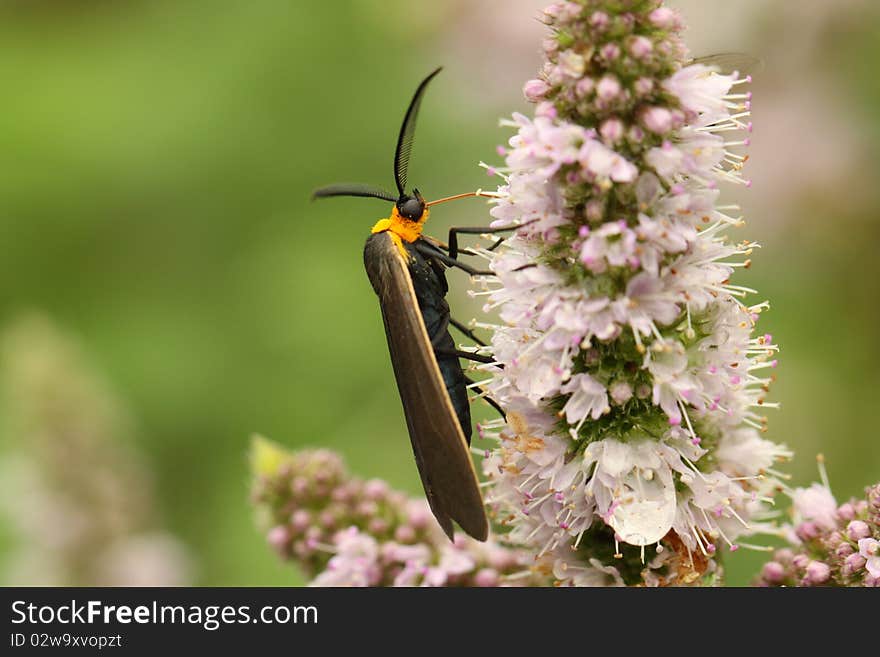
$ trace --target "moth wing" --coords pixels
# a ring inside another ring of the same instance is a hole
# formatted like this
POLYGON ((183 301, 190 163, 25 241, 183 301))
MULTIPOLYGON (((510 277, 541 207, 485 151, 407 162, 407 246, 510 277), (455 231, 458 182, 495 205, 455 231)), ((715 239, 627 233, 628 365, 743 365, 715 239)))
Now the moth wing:
POLYGON ((407 263, 388 233, 378 233, 370 236, 365 247, 365 264, 369 278, 379 298, 392 363, 405 415, 414 454, 428 502, 439 523, 449 538, 453 538, 452 520, 456 521, 467 534, 480 541, 487 539, 488 526, 478 481, 467 444, 443 381, 421 314, 407 263))
POLYGON ((754 75, 761 72, 764 67, 764 62, 759 58, 748 54, 731 52, 729 53, 719 53, 695 58, 689 63, 717 67, 720 73, 727 75, 737 72, 741 78, 749 75, 754 75))

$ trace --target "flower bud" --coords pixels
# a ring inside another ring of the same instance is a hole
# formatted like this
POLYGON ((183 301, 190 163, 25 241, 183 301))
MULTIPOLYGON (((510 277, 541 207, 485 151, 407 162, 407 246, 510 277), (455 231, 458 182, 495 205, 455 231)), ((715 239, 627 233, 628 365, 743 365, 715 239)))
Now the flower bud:
POLYGON ((810 561, 806 568, 805 579, 812 585, 817 585, 825 583, 830 579, 831 570, 828 564, 818 561, 810 561))
POLYGON ((863 570, 867 561, 863 556, 858 553, 853 553, 846 558, 841 569, 841 573, 844 577, 849 578, 863 570))
POLYGON ((577 98, 582 99, 587 97, 595 90, 595 81, 589 77, 579 79, 575 86, 575 94, 577 98))
POLYGON ((571 78, 580 78, 585 73, 586 63, 584 57, 572 50, 567 50, 559 54, 558 62, 563 74, 571 78))
POLYGON ((588 201, 585 208, 586 217, 591 221, 596 222, 602 220, 604 213, 604 203, 596 199, 588 201))
POLYGON ((624 126, 621 120, 617 118, 609 118, 604 121, 600 127, 599 132, 605 142, 612 145, 621 140, 624 133, 624 126))
POLYGON ((672 113, 668 109, 658 106, 654 106, 646 109, 642 112, 641 117, 642 122, 648 130, 657 134, 664 134, 670 131, 673 126, 673 118, 672 113))
POLYGON ((834 549, 834 554, 839 558, 844 559, 853 554, 854 550, 852 546, 848 543, 841 543, 834 549))
POLYGON ((372 479, 364 483, 363 492, 366 498, 373 501, 381 501, 386 496, 389 491, 390 487, 385 481, 378 479, 372 479))
POLYGON ((781 583, 785 577, 785 567, 780 563, 776 561, 770 561, 763 566, 762 571, 762 578, 767 582, 773 584, 781 583))
POLYGON ((523 92, 527 100, 531 102, 537 102, 543 99, 551 87, 543 80, 539 79, 532 79, 525 83, 523 88, 523 92))
POLYGON ((652 79, 646 77, 642 77, 637 79, 634 85, 634 90, 638 96, 645 96, 651 93, 654 88, 654 83, 652 79))
POLYGON ((291 527, 298 533, 305 531, 310 526, 312 522, 311 514, 306 509, 297 509, 291 516, 291 527))
POLYGON ((627 381, 618 380, 612 384, 609 390, 610 395, 615 404, 622 405, 629 401, 633 395, 633 391, 631 386, 627 381))
POLYGON ((497 571, 490 568, 484 568, 476 573, 474 581, 476 586, 481 587, 494 587, 498 585, 499 580, 497 571))
POLYGON ((600 50, 601 57, 607 62, 612 62, 619 58, 621 52, 619 46, 615 43, 612 42, 604 45, 600 50))
POLYGON ((864 521, 858 520, 852 520, 847 526, 846 531, 849 538, 854 541, 865 538, 870 537, 871 533, 870 527, 864 521))
POLYGON ((849 521, 855 519, 856 516, 854 506, 850 503, 844 503, 838 508, 837 513, 839 517, 845 520, 849 521))
POLYGON ((286 527, 282 526, 274 526, 267 534, 266 541, 274 548, 279 551, 285 550, 290 539, 290 535, 286 527))
POLYGON ((608 27, 610 21, 609 16, 605 13, 600 11, 596 11, 591 15, 589 23, 592 28, 599 30, 603 30, 608 27))
POLYGON ((608 74, 601 78, 596 88, 597 95, 601 100, 610 102, 616 99, 619 95, 621 91, 621 87, 617 78, 612 75, 608 74))
POLYGON ((643 36, 637 36, 630 40, 628 48, 631 55, 637 59, 642 59, 650 55, 653 49, 653 44, 649 39, 643 36))
POLYGON ((416 531, 411 526, 403 524, 397 527, 395 531, 395 540, 401 543, 407 544, 413 542, 416 538, 416 531))
POLYGON ((804 522, 796 527, 795 532, 799 539, 805 542, 812 540, 819 536, 820 532, 819 528, 814 522, 804 522))
POLYGON ((791 561, 793 566, 798 569, 801 570, 805 569, 810 562, 810 559, 806 555, 800 554, 795 554, 791 561))
POLYGON ((652 11, 648 17, 651 23, 657 27, 664 29, 674 28, 678 22, 678 16, 675 11, 667 7, 661 7, 652 11))

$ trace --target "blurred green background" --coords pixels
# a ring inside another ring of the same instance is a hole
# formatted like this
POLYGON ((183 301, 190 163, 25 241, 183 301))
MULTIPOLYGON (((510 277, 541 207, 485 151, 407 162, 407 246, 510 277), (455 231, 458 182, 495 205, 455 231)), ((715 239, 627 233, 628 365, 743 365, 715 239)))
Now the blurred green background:
MULTIPOLYGON (((544 3, 531 0, 468 2, 214 0, 208 4, 173 1, 4 1, 0 3, 0 314, 5 325, 32 311, 43 313, 74 340, 132 418, 131 441, 152 474, 156 525, 178 537, 190 552, 192 581, 207 585, 282 585, 302 582, 296 572, 278 562, 255 527, 248 501, 247 438, 257 431, 289 446, 324 445, 341 451, 354 471, 418 493, 420 489, 393 381, 375 298, 363 273, 361 250, 367 230, 388 210, 381 202, 356 199, 309 203, 309 190, 327 182, 352 180, 391 186, 392 150, 403 111, 416 83, 438 63, 447 66, 423 105, 410 179, 429 199, 490 184, 476 162, 495 158, 494 147, 508 138, 496 119, 524 107, 519 88, 537 69, 541 27, 533 18, 544 3)), ((735 24, 720 16, 730 2, 676 2, 690 21, 695 51, 746 50, 762 55, 767 65, 755 89, 754 191, 739 195, 750 223, 742 234, 765 245, 740 283, 756 287, 773 305, 760 324, 782 347, 775 396, 784 408, 771 416, 771 437, 794 448, 793 483, 803 485, 816 478, 814 455, 822 451, 838 498, 849 497, 880 478, 880 445, 875 430, 880 371, 877 363, 880 215, 877 65, 880 23, 871 2, 804 3, 794 18, 784 1, 737 3, 735 24)), ((431 218, 433 234, 442 235, 449 226, 485 223, 487 209, 478 201, 440 207, 431 218)), ((747 584, 762 556, 739 552, 729 562, 730 584, 747 584)), ((452 273, 452 305, 463 318, 478 312, 464 293, 466 279, 452 273)), ((0 527, 0 560, 25 546, 12 522, 0 527)), ((0 451, 13 456, 30 448, 8 426, 0 439, 0 451)))

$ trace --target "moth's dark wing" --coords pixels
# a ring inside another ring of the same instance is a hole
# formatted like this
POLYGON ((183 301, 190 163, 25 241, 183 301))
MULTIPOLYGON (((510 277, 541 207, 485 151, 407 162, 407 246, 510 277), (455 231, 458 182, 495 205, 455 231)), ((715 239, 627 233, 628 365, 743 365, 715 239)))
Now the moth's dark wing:
POLYGON ((486 540, 488 525, 476 475, 467 445, 438 367, 422 318, 406 262, 388 233, 377 233, 368 238, 364 253, 365 266, 372 285, 379 298, 392 362, 416 461, 429 504, 442 529, 452 540, 453 532, 452 520, 456 521, 466 533, 478 540, 486 540))
POLYGON ((717 67, 720 73, 727 75, 737 72, 741 78, 749 75, 755 75, 763 71, 764 63, 762 59, 743 53, 720 53, 696 58, 689 63, 717 67))
POLYGON ((368 197, 381 199, 387 201, 394 202, 398 199, 394 194, 373 186, 356 183, 338 183, 319 188, 312 193, 312 199, 323 198, 338 196, 361 197, 368 197))
POLYGON ((394 172, 397 189, 400 195, 404 195, 407 182, 407 174, 416 123, 421 102, 429 82, 442 70, 441 66, 428 75, 419 85, 407 110, 399 135, 395 153, 394 172))

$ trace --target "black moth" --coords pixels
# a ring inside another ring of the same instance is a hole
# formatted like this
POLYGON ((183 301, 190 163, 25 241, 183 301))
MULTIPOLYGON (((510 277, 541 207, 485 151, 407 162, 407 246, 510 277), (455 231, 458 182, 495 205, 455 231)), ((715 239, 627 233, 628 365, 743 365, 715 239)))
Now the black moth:
POLYGON ((394 203, 391 216, 375 224, 364 248, 364 262, 369 279, 379 299, 392 363, 416 462, 429 504, 438 522, 449 538, 453 538, 453 519, 469 535, 480 541, 487 539, 488 525, 477 478, 470 456, 471 419, 467 391, 468 380, 461 368, 459 357, 489 363, 491 358, 458 350, 449 330, 450 323, 473 340, 480 342, 467 328, 452 318, 445 297, 448 290, 445 267, 457 267, 473 275, 486 274, 458 260, 457 234, 499 232, 506 229, 456 228, 450 229, 448 246, 421 235, 431 205, 480 193, 463 194, 427 203, 416 188, 406 194, 407 172, 419 107, 428 83, 440 72, 439 67, 420 83, 408 108, 401 128, 395 153, 394 170, 397 194, 361 184, 337 184, 315 190, 313 197, 351 196, 377 198, 394 203))

